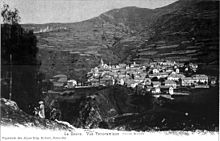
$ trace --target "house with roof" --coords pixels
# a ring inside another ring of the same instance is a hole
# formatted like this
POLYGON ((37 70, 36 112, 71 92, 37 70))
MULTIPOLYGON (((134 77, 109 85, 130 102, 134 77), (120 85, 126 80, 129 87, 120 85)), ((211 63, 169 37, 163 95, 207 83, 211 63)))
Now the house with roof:
POLYGON ((166 87, 171 87, 176 88, 177 87, 177 83, 175 81, 171 80, 165 80, 164 84, 165 84, 166 87))
POLYGON ((167 68, 165 72, 170 73, 172 73, 174 71, 173 68, 167 68))
POLYGON ((181 79, 185 78, 185 75, 181 74, 178 74, 174 73, 176 74, 172 73, 167 77, 167 80, 179 81, 181 79))
POLYGON ((122 68, 126 68, 127 65, 125 64, 119 64, 119 67, 122 68))
POLYGON ((138 84, 139 87, 143 89, 145 88, 145 84, 142 82, 138 84))
POLYGON ((100 85, 107 86, 113 85, 114 84, 114 80, 112 79, 101 79, 100 81, 100 85))
POLYGON ((184 67, 184 63, 178 63, 178 65, 177 63, 178 67, 184 67))
POLYGON ((93 79, 89 79, 88 82, 93 86, 99 86, 99 79, 97 79, 91 78, 93 79))
POLYGON ((127 76, 124 74, 118 74, 118 78, 121 79, 121 78, 125 78, 127 76))
POLYGON ((175 71, 176 73, 180 73, 180 72, 179 68, 176 68, 175 71))
POLYGON ((152 86, 155 87, 160 87, 161 86, 161 82, 157 81, 152 81, 152 86))
POLYGON ((195 88, 209 88, 209 85, 195 85, 195 88))
POLYGON ((130 66, 128 65, 127 64, 125 68, 126 70, 130 69, 130 66))
POLYGON ((166 60, 168 61, 161 62, 162 65, 167 66, 173 66, 177 63, 170 61, 166 60))
POLYGON ((77 85, 77 81, 75 80, 68 80, 67 83, 66 87, 69 88, 73 88, 77 85))
POLYGON ((152 70, 153 74, 158 73, 159 73, 159 69, 155 68, 152 70))
POLYGON ((148 92, 150 92, 151 91, 153 87, 152 86, 148 86, 144 89, 148 92))
POLYGON ((184 86, 192 86, 194 83, 194 79, 191 77, 185 77, 181 79, 181 85, 184 86))
POLYGON ((150 66, 154 66, 157 65, 157 62, 150 62, 150 66))
POLYGON ((209 84, 208 83, 208 76, 203 74, 195 74, 197 75, 193 75, 192 77, 194 80, 194 81, 198 83, 198 82, 203 83, 209 84))
POLYGON ((141 66, 138 64, 135 63, 137 62, 132 62, 134 63, 129 66, 132 68, 141 66))
POLYGON ((136 88, 137 85, 138 87, 138 83, 133 83, 129 86, 132 88, 136 88))
POLYGON ((156 74, 157 76, 155 77, 159 78, 157 79, 164 78, 168 77, 168 73, 166 72, 161 72, 156 74))
POLYGON ((128 87, 134 88, 139 84, 136 82, 132 79, 129 79, 125 80, 125 83, 127 86, 128 87))
POLYGON ((170 95, 173 95, 174 93, 174 88, 173 87, 169 87, 169 91, 168 91, 170 95))
POLYGON ((151 79, 155 77, 159 78, 158 77, 158 74, 154 73, 155 74, 149 74, 149 78, 151 78, 151 79))
POLYGON ((119 85, 124 85, 125 83, 124 79, 122 77, 118 82, 119 85))
POLYGON ((134 81, 139 84, 140 83, 144 82, 144 79, 140 78, 135 78, 134 81))
POLYGON ((151 85, 151 79, 149 78, 145 78, 143 83, 145 84, 143 85, 151 85))
POLYGON ((124 73, 124 74, 128 71, 126 69, 122 68, 120 68, 119 71, 120 73, 124 73))
POLYGON ((160 93, 161 93, 160 87, 155 87, 151 89, 151 92, 155 94, 160 93))
POLYGON ((110 70, 114 73, 116 73, 120 70, 116 68, 114 68, 110 70))
POLYGON ((143 72, 139 74, 140 77, 144 79, 144 77, 145 79, 147 74, 143 72))

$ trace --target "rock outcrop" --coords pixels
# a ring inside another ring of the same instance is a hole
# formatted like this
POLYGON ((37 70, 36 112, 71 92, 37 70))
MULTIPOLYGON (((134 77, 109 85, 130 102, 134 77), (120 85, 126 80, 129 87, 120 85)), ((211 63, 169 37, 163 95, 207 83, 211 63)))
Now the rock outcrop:
POLYGON ((189 96, 183 96, 177 97, 173 100, 152 98, 150 95, 135 95, 135 91, 125 87, 118 86, 117 86, 85 91, 81 93, 76 91, 72 94, 68 96, 61 96, 57 97, 58 106, 62 114, 62 120, 68 122, 75 127, 80 128, 85 128, 89 129, 94 128, 99 128, 123 130, 137 130, 141 131, 158 130, 195 130, 199 129, 204 130, 218 130, 218 89, 216 88, 193 90, 192 91, 189 96))
POLYGON ((24 112, 17 106, 16 102, 3 98, 0 99, 1 105, 0 103, 1 113, 1 126, 7 126, 26 127, 34 127, 38 128, 45 129, 62 130, 61 129, 67 130, 71 130, 75 129, 73 127, 61 122, 51 121, 47 119, 42 119, 38 117, 32 116, 24 112))
POLYGON ((1 125, 12 125, 20 127, 36 127, 46 129, 46 128, 53 129, 66 129, 71 130, 75 128, 73 127, 87 129, 103 128, 107 129, 128 130, 144 131, 167 130, 198 130, 218 131, 219 122, 218 109, 219 102, 218 99, 219 96, 217 87, 208 89, 194 89, 189 96, 185 96, 177 97, 173 100, 152 98, 150 95, 133 95, 136 93, 129 88, 118 86, 105 88, 92 90, 92 89, 82 91, 80 90, 74 92, 68 95, 49 95, 44 99, 45 103, 46 111, 48 111, 49 105, 52 105, 61 111, 61 117, 60 121, 55 120, 55 121, 48 120, 50 117, 46 114, 47 119, 43 119, 29 115, 19 109, 15 102, 2 98, 1 101, 1 125), (56 104, 51 104, 53 100, 56 100, 56 104))

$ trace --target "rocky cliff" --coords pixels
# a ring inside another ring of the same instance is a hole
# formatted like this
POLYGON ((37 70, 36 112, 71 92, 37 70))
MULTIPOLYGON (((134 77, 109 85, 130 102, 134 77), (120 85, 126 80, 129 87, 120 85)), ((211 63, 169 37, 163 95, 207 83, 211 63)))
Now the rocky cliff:
POLYGON ((147 94, 145 95, 137 95, 136 92, 128 88, 119 86, 86 90, 82 91, 78 90, 68 95, 59 95, 55 98, 54 95, 48 96, 44 99, 48 106, 52 104, 53 98, 57 100, 57 108, 61 110, 62 116, 62 120, 68 122, 78 128, 99 128, 123 130, 149 131, 152 130, 196 130, 198 129, 203 130, 218 131, 218 88, 205 89, 199 89, 190 91, 190 96, 183 96, 177 97, 173 100, 159 98, 159 99, 154 98, 147 94))
POLYGON ((219 111, 218 107, 219 103, 218 96, 219 96, 217 87, 206 89, 197 89, 191 90, 189 96, 177 96, 174 100, 170 100, 161 98, 157 99, 152 97, 146 93, 146 95, 137 95, 135 91, 125 87, 119 86, 112 87, 105 87, 80 90, 80 89, 65 94, 53 93, 45 95, 44 99, 46 114, 46 119, 43 119, 27 114, 21 110, 19 108, 15 102, 2 98, 0 107, 1 109, 1 125, 11 125, 19 127, 36 127, 44 129, 64 129, 71 130, 75 127, 77 128, 90 129, 99 128, 123 130, 149 131, 162 130, 198 130, 219 131, 219 117, 218 115, 219 111), (61 112, 61 117, 58 122, 56 119, 55 121, 49 120, 50 118, 52 108, 55 108, 61 112))
POLYGON ((1 126, 7 126, 26 127, 31 127, 45 129, 62 130, 60 129, 68 130, 72 130, 73 128, 73 126, 69 126, 68 124, 65 124, 53 121, 47 119, 43 119, 27 114, 20 109, 15 102, 7 99, 2 98, 0 99, 1 105, 0 103, 1 113, 1 126))

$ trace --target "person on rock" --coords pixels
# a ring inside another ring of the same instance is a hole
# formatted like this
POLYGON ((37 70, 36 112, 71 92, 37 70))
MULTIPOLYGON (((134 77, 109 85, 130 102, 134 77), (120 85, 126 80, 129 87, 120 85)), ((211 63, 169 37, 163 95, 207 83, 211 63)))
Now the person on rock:
POLYGON ((38 114, 40 118, 45 118, 45 107, 43 101, 39 101, 40 106, 39 107, 39 113, 38 114))

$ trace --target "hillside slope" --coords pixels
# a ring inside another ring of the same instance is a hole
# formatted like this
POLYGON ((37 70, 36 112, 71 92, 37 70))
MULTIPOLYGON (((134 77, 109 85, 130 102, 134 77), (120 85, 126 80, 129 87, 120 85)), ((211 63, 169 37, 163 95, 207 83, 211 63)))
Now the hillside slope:
MULTIPOLYGON (((166 59, 180 61, 192 61, 202 63, 211 64, 218 64, 219 28, 219 18, 218 20, 219 12, 219 2, 215 1, 208 1, 197 0, 193 1, 183 1, 187 3, 182 7, 168 14, 163 15, 157 19, 152 27, 154 33, 151 37, 146 43, 142 45, 142 48, 138 50, 139 52, 136 57, 137 60, 142 61, 145 59, 166 59)), ((182 0, 178 2, 183 2, 182 0)))
POLYGON ((219 31, 218 27, 219 23, 219 2, 212 0, 208 1, 204 0, 181 0, 164 7, 155 9, 151 9, 132 7, 127 7, 119 9, 114 9, 94 18, 82 22, 74 23, 55 23, 39 25, 22 25, 26 28, 34 30, 38 38, 38 47, 40 48, 39 57, 42 61, 41 69, 48 77, 59 73, 63 73, 75 79, 79 79, 92 67, 98 65, 101 58, 107 63, 114 64, 122 62, 125 63, 129 63, 133 61, 142 62, 159 59, 167 59, 185 62, 190 61, 209 64, 218 64, 218 51, 219 31), (65 52, 67 53, 61 53, 60 51, 65 52))
POLYGON ((135 48, 140 40, 139 36, 136 36, 138 31, 142 30, 147 25, 149 25, 152 20, 152 10, 148 9, 143 9, 135 7, 126 7, 128 8, 116 9, 112 10, 108 12, 104 13, 99 16, 89 20, 77 23, 70 23, 62 24, 56 23, 37 25, 23 25, 25 28, 34 30, 37 36, 38 40, 38 47, 40 48, 39 57, 42 62, 41 70, 49 76, 54 75, 58 73, 62 73, 66 74, 70 77, 76 79, 79 77, 76 74, 83 70, 87 71, 91 68, 99 64, 101 57, 107 63, 115 64, 121 61, 126 55, 116 53, 117 49, 112 48, 115 46, 121 41, 125 42, 129 47, 135 48), (60 53, 60 51, 65 52, 70 52, 68 53, 60 53), (62 62, 62 58, 64 59, 62 62))

